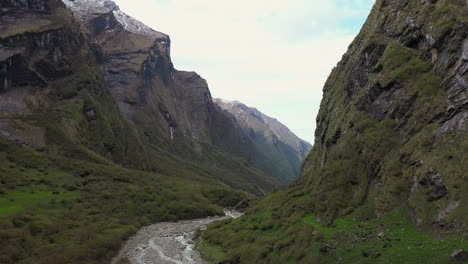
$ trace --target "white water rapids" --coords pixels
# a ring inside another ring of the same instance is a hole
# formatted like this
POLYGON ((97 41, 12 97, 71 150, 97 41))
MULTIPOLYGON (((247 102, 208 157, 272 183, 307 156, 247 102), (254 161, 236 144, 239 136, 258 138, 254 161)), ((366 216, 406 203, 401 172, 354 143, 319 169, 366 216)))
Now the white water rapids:
POLYGON ((229 218, 236 218, 241 216, 242 214, 236 211, 225 209, 225 216, 221 217, 210 217, 201 219, 187 220, 175 222, 165 222, 155 224, 141 228, 136 234, 126 241, 117 256, 112 260, 111 264, 116 264, 120 259, 127 258, 133 264, 206 264, 207 262, 203 261, 199 253, 195 249, 194 236, 197 229, 205 229, 207 225, 217 221, 229 218))

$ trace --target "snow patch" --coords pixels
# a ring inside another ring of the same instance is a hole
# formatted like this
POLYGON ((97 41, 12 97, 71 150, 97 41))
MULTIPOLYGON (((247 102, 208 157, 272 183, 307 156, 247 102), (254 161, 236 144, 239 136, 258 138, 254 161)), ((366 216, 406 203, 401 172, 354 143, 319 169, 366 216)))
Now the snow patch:
POLYGON ((130 16, 120 10, 118 6, 114 1, 110 0, 63 0, 67 7, 71 9, 77 16, 84 20, 89 20, 102 14, 108 13, 112 12, 117 21, 121 24, 124 29, 130 32, 142 35, 148 36, 154 39, 168 39, 168 36, 166 34, 156 31, 130 16))

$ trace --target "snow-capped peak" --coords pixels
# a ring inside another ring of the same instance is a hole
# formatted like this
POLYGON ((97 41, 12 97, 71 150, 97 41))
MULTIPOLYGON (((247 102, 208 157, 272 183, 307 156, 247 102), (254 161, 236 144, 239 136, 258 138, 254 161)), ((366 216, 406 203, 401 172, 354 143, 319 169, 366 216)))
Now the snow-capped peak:
POLYGON ((125 30, 135 33, 151 37, 155 39, 162 38, 167 38, 166 34, 156 31, 130 16, 120 10, 119 6, 115 2, 111 0, 63 0, 67 7, 71 9, 80 19, 87 21, 102 14, 108 13, 112 12, 117 21, 123 26, 125 30))

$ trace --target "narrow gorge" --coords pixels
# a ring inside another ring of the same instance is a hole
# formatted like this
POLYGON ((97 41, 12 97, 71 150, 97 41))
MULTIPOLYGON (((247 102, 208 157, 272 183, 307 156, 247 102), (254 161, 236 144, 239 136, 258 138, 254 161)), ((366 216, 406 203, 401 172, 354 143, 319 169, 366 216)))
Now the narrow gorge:
MULTIPOLYGON (((313 145, 292 132, 309 125, 297 126, 299 114, 283 123, 259 110, 240 102, 213 98, 207 80, 195 72, 178 70, 171 56, 171 38, 128 15, 113 0, 0 0, 0 264, 81 264, 220 263, 224 264, 347 263, 467 263, 468 256, 468 0, 376 0, 366 21, 324 84, 319 113, 300 122, 316 123, 313 145)), ((238 93, 258 85, 260 77, 268 76, 268 95, 253 95, 263 104, 276 93, 288 92, 296 83, 283 81, 302 74, 299 68, 314 62, 291 64, 285 60, 279 70, 276 64, 245 75, 233 71, 233 83, 243 77, 252 87, 238 87, 238 93)), ((262 37, 273 35, 283 23, 281 14, 294 11, 304 25, 310 21, 301 17, 303 3, 299 1, 296 8, 288 9, 286 1, 265 15, 262 10, 245 10, 245 14, 236 14, 236 25, 242 26, 242 15, 260 14, 255 20, 267 34, 259 36, 237 35, 219 24, 219 38, 240 38, 251 50, 262 37), (273 29, 265 28, 268 19, 280 19, 273 29)), ((249 58, 217 43, 208 43, 213 52, 223 49, 229 54, 227 62, 218 57, 214 67, 234 63, 236 55, 242 57, 248 70, 261 58, 268 61, 265 51, 275 50, 274 59, 282 58, 278 47, 289 41, 306 41, 300 38, 274 36, 282 39, 249 58)), ((343 17, 363 1, 312 3, 313 8, 338 8, 343 17)), ((303 83, 299 97, 311 104, 307 83, 303 83)), ((276 101, 278 113, 296 109, 291 101, 285 108, 276 101)), ((314 27, 293 23, 294 32, 314 27)), ((321 25, 327 28, 344 21, 335 16, 333 23, 321 25)), ((217 3, 227 10, 239 3, 217 3)), ((324 54, 332 47, 321 46, 324 54)), ((190 23, 189 18, 181 18, 183 23, 190 23)), ((174 2, 165 1, 160 8, 174 2)))

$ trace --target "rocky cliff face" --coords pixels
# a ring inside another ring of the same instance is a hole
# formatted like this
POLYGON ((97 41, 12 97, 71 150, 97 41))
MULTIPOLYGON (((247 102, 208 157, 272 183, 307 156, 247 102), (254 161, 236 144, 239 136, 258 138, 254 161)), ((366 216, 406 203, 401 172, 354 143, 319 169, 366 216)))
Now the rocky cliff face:
MULTIPOLYGON (((47 134, 46 124, 48 120, 41 119, 42 110, 47 106, 54 107, 58 99, 76 97, 78 90, 85 90, 86 95, 100 93, 102 98, 106 98, 105 92, 101 89, 97 75, 92 71, 95 64, 94 56, 89 52, 86 41, 79 30, 79 26, 72 17, 71 13, 61 1, 2 1, 0 38, 1 46, 0 50, 2 69, 0 74, 1 82, 0 91, 1 123, 0 127, 3 135, 39 149, 45 147, 47 134), (67 85, 67 81, 74 84, 67 85)), ((64 120, 64 127, 68 126, 70 134, 77 132, 73 123, 64 120)), ((96 111, 90 108, 82 110, 89 115, 89 121, 95 118, 96 111)), ((52 112, 50 116, 50 123, 60 121, 55 119, 56 115, 52 112)))
POLYGON ((170 56, 170 40, 167 35, 153 30, 123 13, 114 2, 105 0, 91 1, 80 0, 70 1, 46 0, 28 1, 13 0, 1 2, 0 55, 1 70, 0 75, 0 128, 4 136, 34 148, 70 157, 101 162, 111 161, 131 168, 146 169, 172 174, 171 164, 177 164, 183 160, 200 164, 204 171, 233 186, 244 186, 254 192, 261 193, 276 186, 276 182, 256 164, 251 162, 253 145, 243 134, 241 129, 229 116, 214 105, 206 81, 194 72, 178 71, 173 67, 170 56))
POLYGON ((120 10, 113 1, 104 0, 94 1, 81 0, 73 1, 64 0, 66 4, 80 21, 104 72, 106 83, 121 111, 128 120, 137 127, 147 141, 161 145, 178 152, 186 149, 185 145, 200 141, 212 144, 211 133, 210 123, 213 115, 217 114, 212 102, 211 96, 206 81, 194 72, 185 72, 174 69, 170 56, 170 39, 168 35, 155 31, 138 21, 128 16, 120 10))
POLYGON ((468 3, 464 0, 399 0, 377 0, 366 23, 326 82, 317 124, 313 149, 303 163, 302 176, 287 189, 272 194, 250 210, 242 220, 210 227, 204 232, 202 249, 208 257, 229 263, 443 263, 460 261, 454 256, 468 247, 466 240, 468 201, 468 134, 467 130, 468 112, 468 3))
POLYGON ((220 99, 214 99, 214 102, 224 110, 233 115, 238 123, 242 128, 245 134, 256 144, 257 148, 262 155, 263 162, 265 167, 270 170, 270 174, 274 175, 280 182, 287 183, 299 177, 300 173, 301 162, 307 155, 312 147, 309 143, 299 138, 284 125, 277 120, 266 115, 254 108, 249 107, 237 101, 227 101, 220 99))
POLYGON ((304 179, 313 193, 316 212, 332 217, 346 214, 362 205, 370 206, 377 216, 404 204, 408 205, 415 224, 419 225, 467 223, 463 212, 467 210, 468 202, 466 194, 467 149, 468 89, 468 3, 464 1, 389 1, 379 0, 375 5, 365 25, 327 81, 317 123, 315 146, 304 167, 304 179), (331 199, 334 205, 330 206, 331 199))

